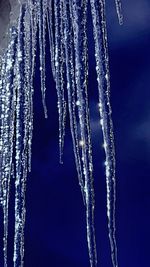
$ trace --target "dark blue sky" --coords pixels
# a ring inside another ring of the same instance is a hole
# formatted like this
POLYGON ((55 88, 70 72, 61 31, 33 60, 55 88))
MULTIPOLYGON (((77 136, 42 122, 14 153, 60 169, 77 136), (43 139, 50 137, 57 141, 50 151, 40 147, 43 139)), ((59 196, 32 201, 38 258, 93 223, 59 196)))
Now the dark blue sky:
MULTIPOLYGON (((113 0, 109 0, 107 4, 107 16, 111 82, 111 101, 112 105, 116 150, 117 203, 116 212, 118 251, 119 267, 150 267, 149 251, 150 229, 150 157, 150 33, 150 2, 146 0, 123 0, 124 25, 120 27, 117 20, 113 0)), ((56 91, 49 65, 49 58, 47 55, 47 102, 49 118, 45 121, 41 102, 40 79, 37 72, 35 83, 34 114, 35 114, 34 123, 33 152, 32 171, 27 183, 27 215, 25 233, 25 267, 89 267, 87 244, 86 238, 85 209, 83 205, 75 167, 69 124, 67 123, 64 154, 64 164, 59 166, 58 137, 58 123, 56 91)), ((98 256, 98 267, 111 267, 110 252, 107 227, 106 208, 106 192, 104 163, 105 159, 102 147, 102 136, 99 124, 99 117, 97 105, 98 101, 93 45, 92 39, 90 37, 89 50, 89 91, 92 133, 96 204, 95 216, 96 224, 96 236, 98 256)), ((91 34, 89 22, 89 37, 91 34)))

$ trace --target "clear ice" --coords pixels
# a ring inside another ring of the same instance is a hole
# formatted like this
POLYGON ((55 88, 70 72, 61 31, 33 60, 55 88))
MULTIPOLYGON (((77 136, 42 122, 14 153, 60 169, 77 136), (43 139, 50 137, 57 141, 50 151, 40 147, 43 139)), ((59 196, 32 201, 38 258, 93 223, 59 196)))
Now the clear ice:
MULTIPOLYGON (((28 172, 31 171, 31 155, 33 124, 33 99, 34 89, 33 85, 37 44, 39 41, 39 48, 42 102, 45 116, 47 118, 46 93, 46 77, 45 73, 46 65, 45 61, 46 31, 48 31, 50 47, 50 59, 53 76, 56 86, 58 101, 59 131, 60 163, 62 163, 65 132, 66 110, 68 110, 75 160, 79 183, 86 211, 87 238, 90 263, 91 267, 97 266, 97 258, 94 221, 94 185, 92 152, 88 94, 88 56, 87 15, 88 6, 89 4, 92 18, 95 49, 95 55, 99 100, 100 122, 102 129, 106 159, 105 163, 106 171, 107 201, 107 206, 108 226, 113 267, 118 267, 117 256, 117 249, 115 233, 115 202, 116 198, 115 171, 115 156, 113 126, 111 116, 110 93, 109 65, 107 41, 107 32, 105 10, 105 0, 28 0, 26 1, 20 1, 20 14, 16 25, 9 28, 9 43, 4 55, 0 62, 0 201, 3 211, 3 241, 4 267, 8 267, 7 254, 9 200, 11 179, 15 179, 15 206, 14 255, 13 259, 14 267, 23 267, 24 261, 24 231, 26 210, 25 205, 25 195, 28 172)), ((120 0, 115 0, 117 14, 120 24, 123 24, 123 19, 120 0)))

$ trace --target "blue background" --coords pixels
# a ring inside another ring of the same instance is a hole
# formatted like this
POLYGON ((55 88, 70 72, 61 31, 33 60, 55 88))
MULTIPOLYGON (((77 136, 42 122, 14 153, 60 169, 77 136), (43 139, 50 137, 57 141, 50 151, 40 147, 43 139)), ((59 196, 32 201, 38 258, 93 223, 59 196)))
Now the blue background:
MULTIPOLYGON (((124 24, 121 28, 118 24, 113 0, 108 0, 107 5, 107 15, 109 50, 111 82, 111 101, 112 105, 116 150, 117 205, 116 210, 117 239, 118 247, 118 259, 120 267, 150 267, 150 250, 149 252, 150 229, 150 148, 150 24, 150 2, 146 0, 129 0, 123 1, 124 24)), ((33 147, 32 172, 28 179, 27 186, 27 212, 25 234, 25 267, 89 267, 89 263, 86 236, 85 209, 83 205, 75 167, 71 138, 68 121, 66 133, 63 165, 59 165, 58 138, 58 122, 56 90, 49 64, 49 49, 47 44, 47 102, 49 118, 45 121, 41 102, 40 81, 38 70, 36 74, 34 104, 34 126, 33 147)), ((105 159, 102 143, 102 133, 99 125, 98 100, 94 56, 94 51, 91 28, 91 23, 89 17, 89 90, 93 151, 96 202, 95 215, 97 249, 98 253, 98 267, 112 267, 110 256, 106 211, 106 192, 104 163, 105 159)))

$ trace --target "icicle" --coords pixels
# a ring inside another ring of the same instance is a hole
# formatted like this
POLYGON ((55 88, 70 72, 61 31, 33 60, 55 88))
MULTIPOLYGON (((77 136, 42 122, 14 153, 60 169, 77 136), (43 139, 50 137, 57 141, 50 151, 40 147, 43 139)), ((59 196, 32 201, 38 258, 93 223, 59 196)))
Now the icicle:
POLYGON ((5 153, 4 148, 4 140, 3 135, 4 129, 5 105, 5 89, 4 85, 5 69, 5 58, 2 58, 0 64, 1 64, 0 81, 0 114, 0 169, 0 200, 2 205, 3 203, 3 178, 2 178, 4 174, 2 173, 4 172, 3 167, 3 157, 6 157, 2 154, 5 153))
POLYGON ((55 75, 56 87, 58 100, 58 104, 59 124, 59 141, 60 159, 60 163, 62 163, 63 150, 64 144, 65 129, 66 109, 66 104, 64 92, 64 64, 65 60, 64 57, 63 30, 63 19, 62 6, 62 2, 58 0, 55 0, 54 3, 55 24, 55 75))
POLYGON ((25 138, 24 136, 25 141, 28 140, 26 145, 25 143, 24 146, 26 146, 27 144, 28 150, 28 167, 30 172, 31 170, 31 150, 32 144, 33 124, 33 91, 34 93, 33 84, 33 72, 35 65, 35 56, 34 54, 36 42, 36 32, 33 33, 33 23, 34 23, 33 19, 34 19, 33 15, 33 11, 30 6, 29 6, 26 11, 26 15, 25 19, 30 23, 25 23, 24 27, 25 27, 24 45, 25 53, 25 81, 25 90, 26 92, 25 97, 26 95, 25 101, 26 113, 25 118, 27 118, 26 121, 26 125, 25 138))
POLYGON ((45 101, 45 93, 46 89, 45 82, 45 77, 46 73, 45 66, 45 43, 46 25, 46 4, 47 0, 39 0, 38 7, 38 16, 39 34, 39 38, 40 56, 40 64, 41 82, 41 86, 42 98, 43 106, 44 110, 45 118, 47 118, 47 109, 45 101))
POLYGON ((78 175, 79 183, 81 190, 84 202, 85 203, 84 183, 83 179, 81 162, 79 150, 79 141, 77 128, 76 107, 76 103, 75 82, 74 64, 73 47, 73 41, 71 37, 73 33, 71 32, 73 31, 71 17, 69 7, 69 1, 63 0, 63 4, 64 10, 63 9, 64 17, 64 37, 63 41, 65 45, 65 54, 66 62, 67 82, 68 101, 69 113, 70 121, 70 125, 72 137, 74 153, 75 157, 76 167, 78 175))
POLYGON ((28 11, 29 9, 30 15, 31 30, 31 34, 32 50, 32 78, 33 80, 33 76, 35 71, 35 64, 36 52, 37 40, 37 36, 38 20, 38 13, 37 15, 38 5, 39 4, 36 0, 35 3, 33 0, 28 0, 29 2, 28 11), (33 1, 33 3, 31 2, 33 1))
POLYGON ((105 147, 106 159, 105 166, 106 164, 106 174, 107 196, 107 211, 108 221, 109 235, 110 241, 113 266, 116 267, 118 266, 117 259, 117 250, 115 232, 115 199, 116 195, 115 192, 116 188, 115 175, 115 160, 114 139, 113 128, 111 116, 111 109, 109 96, 110 92, 109 66, 108 58, 107 37, 105 15, 105 0, 90 0, 91 5, 91 9, 93 21, 93 26, 95 46, 95 52, 96 66, 97 76, 99 95, 99 103, 101 120, 100 121, 102 128, 105 147))
POLYGON ((88 106, 87 83, 88 68, 87 65, 87 35, 86 37, 87 31, 86 27, 87 21, 87 7, 88 1, 83 1, 73 0, 71 5, 70 3, 70 10, 72 13, 73 24, 74 36, 75 60, 75 79, 76 83, 77 95, 79 103, 78 108, 79 120, 81 135, 81 139, 83 143, 81 148, 82 150, 83 165, 83 169, 85 180, 85 186, 86 208, 87 235, 90 263, 92 267, 97 265, 96 244, 95 240, 94 219, 94 199, 93 176, 93 165, 92 160, 91 141, 90 132, 89 113, 88 106))
POLYGON ((27 111, 29 106, 27 102, 28 94, 25 90, 26 89, 25 85, 24 74, 25 76, 24 67, 25 52, 24 39, 24 27, 25 9, 25 5, 22 5, 20 12, 20 16, 18 26, 18 37, 17 50, 15 72, 15 77, 16 99, 16 121, 15 154, 15 212, 15 224, 14 247, 14 257, 13 259, 14 263, 14 267, 23 266, 24 246, 24 236, 25 210, 25 188, 27 172, 27 157, 26 153, 27 153, 25 144, 27 141, 26 133, 26 129, 28 121, 27 111))
POLYGON ((11 40, 6 56, 3 63, 3 67, 5 71, 5 75, 2 69, 2 83, 1 100, 2 98, 1 105, 2 108, 1 113, 1 150, 2 148, 1 155, 1 167, 2 171, 1 176, 2 203, 4 220, 4 239, 3 237, 4 245, 4 266, 7 267, 7 247, 8 225, 8 220, 9 198, 10 184, 11 172, 12 168, 11 167, 12 164, 13 150, 14 124, 14 101, 15 103, 13 88, 13 83, 14 61, 15 54, 16 38, 16 33, 15 29, 11 29, 10 32, 11 40))
POLYGON ((51 64, 52 71, 54 80, 55 80, 55 46, 54 42, 55 38, 54 33, 54 13, 53 2, 54 1, 50 0, 49 3, 47 10, 47 20, 48 28, 49 38, 50 48, 51 64))
MULTIPOLYGON (((29 113, 30 114, 29 119, 28 125, 29 129, 28 144, 28 164, 29 172, 31 172, 31 164, 32 146, 33 126, 33 96, 34 92, 33 83, 35 68, 36 49, 37 43, 38 14, 37 15, 38 5, 39 4, 36 0, 35 2, 32 0, 28 0, 29 2, 27 6, 29 15, 28 13, 29 19, 28 17, 29 22, 27 25, 25 22, 25 29, 27 26, 28 30, 26 28, 25 35, 26 33, 25 48, 28 50, 24 53, 28 56, 26 60, 26 67, 27 67, 29 71, 27 77, 28 75, 28 82, 27 87, 29 87, 29 100, 30 104, 29 113)), ((42 101, 43 103, 44 105, 44 101, 42 101)))
POLYGON ((122 7, 121 0, 115 0, 117 14, 118 16, 119 24, 122 25, 123 24, 123 20, 122 7))
MULTIPOLYGON (((10 182, 12 176, 15 181, 15 225, 14 248, 14 267, 23 267, 24 247, 25 201, 25 194, 27 174, 31 169, 31 151, 33 128, 33 80, 35 68, 35 62, 37 39, 37 32, 39 28, 40 71, 42 99, 45 116, 47 118, 47 110, 45 101, 46 79, 45 57, 46 35, 46 22, 48 26, 52 72, 55 79, 58 99, 59 127, 59 139, 60 161, 62 164, 65 131, 66 109, 66 96, 67 94, 71 130, 76 166, 80 186, 86 208, 87 237, 90 262, 91 267, 96 267, 97 263, 94 223, 94 204, 93 170, 90 125, 87 88, 88 84, 88 62, 87 39, 87 16, 88 0, 29 0, 25 1, 20 0, 20 14, 18 24, 18 28, 13 27, 11 30, 11 35, 7 52, 0 62, 0 203, 3 209, 4 217, 4 267, 7 267, 7 247, 8 225, 8 217, 10 182)), ((113 129, 111 115, 111 109, 109 97, 110 91, 107 39, 105 15, 105 0, 90 0, 94 34, 96 66, 99 96, 100 119, 100 123, 102 127, 106 157, 105 165, 106 169, 107 203, 107 210, 109 234, 113 266, 118 267, 117 258, 117 250, 115 232, 115 158, 113 129)), ((123 18, 120 0, 115 0, 119 23, 123 24, 123 18)))

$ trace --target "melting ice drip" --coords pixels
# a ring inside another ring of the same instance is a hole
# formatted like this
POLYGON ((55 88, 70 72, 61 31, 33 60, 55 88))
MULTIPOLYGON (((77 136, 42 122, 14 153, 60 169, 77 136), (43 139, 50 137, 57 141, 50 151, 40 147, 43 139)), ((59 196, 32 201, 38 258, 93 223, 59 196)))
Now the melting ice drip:
MULTIPOLYGON (((93 169, 91 145, 90 123, 89 118, 88 95, 87 89, 88 85, 88 59, 87 16, 88 0, 29 0, 24 2, 20 0, 20 14, 16 25, 11 27, 8 48, 0 64, 0 203, 3 209, 4 235, 4 267, 7 267, 8 212, 9 208, 9 196, 11 179, 15 179, 15 208, 14 263, 14 267, 23 266, 24 248, 25 202, 25 193, 28 171, 31 171, 31 152, 33 125, 33 94, 34 92, 33 83, 35 64, 35 58, 37 43, 37 32, 39 32, 40 64, 42 100, 44 109, 45 117, 47 117, 47 111, 45 101, 45 38, 47 27, 49 34, 51 65, 54 79, 56 83, 56 87, 58 99, 59 131, 60 163, 62 160, 65 130, 66 108, 68 106, 71 132, 78 178, 86 209, 87 238, 90 262, 90 266, 93 267, 97 265, 96 247, 94 224, 94 202, 93 169), (79 120, 79 131, 76 129, 79 120)), ((100 121, 102 127, 106 160, 107 210, 109 234, 111 248, 112 262, 114 267, 118 267, 117 258, 117 251, 115 233, 115 158, 113 129, 111 117, 111 109, 109 97, 110 91, 107 38, 105 12, 105 0, 90 0, 90 7, 93 23, 93 28, 95 47, 95 54, 99 99, 100 121)), ((121 4, 120 0, 115 0, 119 23, 122 24, 121 4)))

